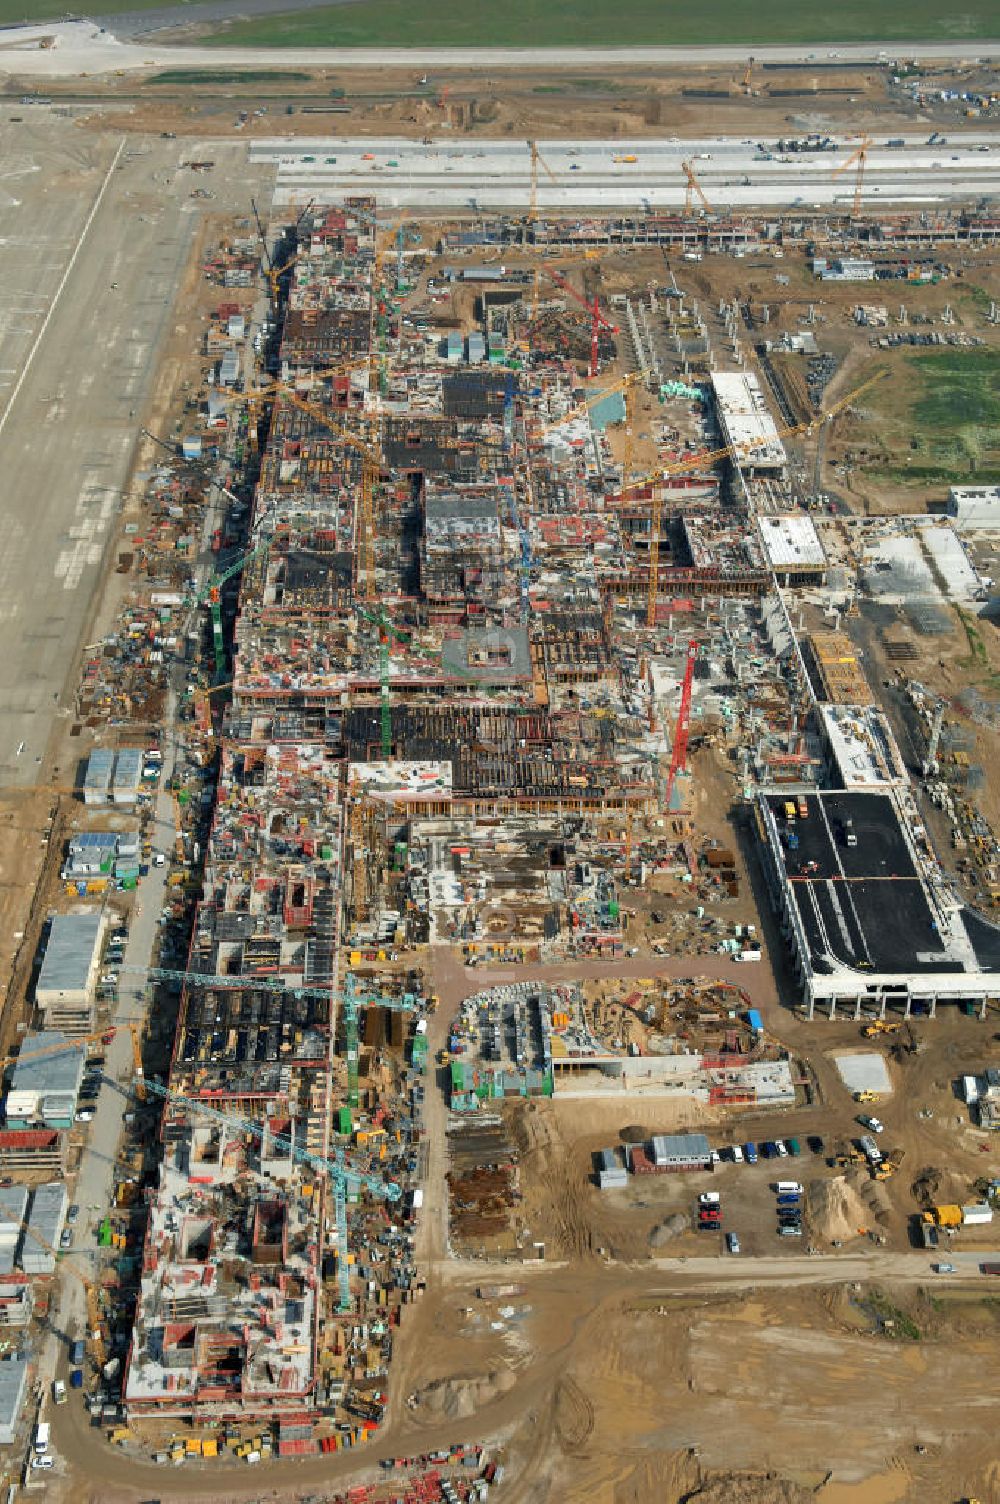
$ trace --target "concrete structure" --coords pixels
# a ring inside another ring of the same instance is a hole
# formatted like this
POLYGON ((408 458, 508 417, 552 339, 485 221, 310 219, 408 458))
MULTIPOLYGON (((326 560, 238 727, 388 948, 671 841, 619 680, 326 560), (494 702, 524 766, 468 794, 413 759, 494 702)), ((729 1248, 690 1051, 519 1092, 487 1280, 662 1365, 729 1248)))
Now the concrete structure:
POLYGON ((15 1442, 26 1395, 29 1372, 29 1356, 15 1354, 0 1360, 0 1445, 11 1445, 15 1442))
POLYGON ((741 372, 715 372, 712 376, 712 384, 723 443, 735 449, 734 462, 747 472, 783 470, 786 464, 786 454, 758 380, 754 375, 741 372))
POLYGON ((98 976, 104 921, 99 913, 56 915, 52 920, 35 991, 35 1001, 46 1016, 46 1022, 72 1034, 87 1033, 91 1028, 95 992, 98 976))
POLYGON ((994 531, 1000 529, 1000 486, 955 486, 950 489, 947 510, 959 529, 994 531))
POLYGON ((880 711, 869 705, 853 706, 831 704, 818 706, 818 714, 830 760, 832 781, 849 791, 888 786, 905 787, 909 781, 904 761, 888 720, 880 711))
MULTIPOLYGON (((825 579, 827 563, 825 553, 812 519, 803 514, 780 516, 762 516, 758 522, 767 560, 782 585, 801 584, 807 582, 821 582, 825 579)), ((751 451, 746 462, 751 465, 756 462, 756 451, 751 451)))
POLYGON ((810 1017, 819 1003, 833 1016, 846 1009, 853 1017, 884 1016, 888 1010, 933 1016, 939 1002, 976 1002, 982 1014, 1000 984, 1000 930, 961 905, 943 879, 928 842, 900 790, 866 792, 813 791, 803 796, 807 815, 790 821, 785 812, 788 793, 772 791, 758 795, 757 811, 765 852, 764 866, 810 1017))

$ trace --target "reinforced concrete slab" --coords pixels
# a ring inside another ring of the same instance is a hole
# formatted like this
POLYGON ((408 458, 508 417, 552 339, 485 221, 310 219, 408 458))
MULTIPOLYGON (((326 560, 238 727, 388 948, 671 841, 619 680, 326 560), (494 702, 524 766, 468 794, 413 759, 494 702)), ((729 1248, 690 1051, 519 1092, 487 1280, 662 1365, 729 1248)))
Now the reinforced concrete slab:
POLYGON ((891 1094, 893 1087, 884 1056, 876 1052, 858 1052, 849 1054, 838 1054, 833 1057, 838 1073, 849 1091, 853 1094, 858 1092, 871 1091, 883 1096, 891 1094))

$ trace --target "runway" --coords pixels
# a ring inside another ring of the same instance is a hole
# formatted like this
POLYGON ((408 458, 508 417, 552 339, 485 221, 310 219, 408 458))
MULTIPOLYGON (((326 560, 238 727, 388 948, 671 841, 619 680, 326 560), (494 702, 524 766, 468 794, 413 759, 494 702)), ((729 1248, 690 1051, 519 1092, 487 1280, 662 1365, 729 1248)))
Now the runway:
MULTIPOLYGON (((152 67, 335 68, 339 70, 395 67, 425 71, 515 69, 522 71, 596 67, 609 70, 719 63, 745 64, 749 45, 581 48, 575 47, 531 48, 274 48, 268 49, 156 45, 120 41, 90 21, 73 21, 12 28, 0 31, 0 70, 41 78, 140 70, 152 67), (55 45, 43 50, 37 45, 42 37, 55 37, 55 45), (16 56, 3 55, 15 48, 16 56)), ((805 62, 829 59, 873 64, 900 56, 917 61, 994 59, 1000 57, 1000 41, 845 44, 754 45, 752 49, 758 63, 805 62)))
MULTIPOLYGON (((184 147, 171 141, 134 151, 117 137, 82 135, 72 122, 41 111, 12 132, 8 126, 0 159, 0 467, 4 480, 0 525, 0 787, 36 783, 56 718, 67 713, 76 677, 78 648, 91 617, 108 555, 119 536, 130 464, 198 219, 221 206, 190 200, 191 183, 176 170, 184 147)), ((244 209, 251 191, 244 151, 212 148, 220 160, 219 189, 223 209, 244 209)))
MULTIPOLYGON (((778 154, 777 142, 716 138, 594 141, 574 145, 563 141, 539 141, 538 205, 540 212, 623 211, 639 214, 682 208, 687 190, 682 162, 691 162, 708 203, 714 211, 759 208, 847 209, 854 199, 855 170, 836 171, 853 153, 857 141, 841 138, 829 150, 778 154)), ((293 205, 360 192, 375 193, 385 209, 527 210, 530 190, 530 155, 526 141, 478 140, 461 146, 438 140, 429 145, 400 138, 355 139, 331 137, 258 139, 249 145, 251 163, 276 167, 275 205, 293 205)), ((904 136, 902 147, 888 147, 885 136, 873 143, 866 160, 865 205, 967 203, 1000 194, 1000 131, 971 134, 930 146, 927 134, 904 136)))

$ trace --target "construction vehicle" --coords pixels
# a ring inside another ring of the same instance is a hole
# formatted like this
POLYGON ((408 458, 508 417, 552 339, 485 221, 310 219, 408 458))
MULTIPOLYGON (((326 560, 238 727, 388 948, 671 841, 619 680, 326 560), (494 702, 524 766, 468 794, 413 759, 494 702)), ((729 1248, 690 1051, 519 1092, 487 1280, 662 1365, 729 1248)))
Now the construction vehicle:
POLYGON ((962 1207, 954 1204, 934 1205, 922 1213, 921 1220, 924 1224, 946 1229, 957 1229, 963 1224, 962 1207))
POLYGON ((875 1180, 884 1181, 893 1177, 898 1171, 905 1156, 905 1151, 899 1147, 884 1157, 881 1163, 873 1168, 872 1173, 875 1180))
POLYGON ((862 1090, 854 1093, 854 1100, 859 1103, 875 1103, 880 1101, 880 1094, 869 1090, 862 1090))
POLYGON ((901 1025, 898 1021, 894 1021, 882 1019, 877 1019, 864 1026, 861 1031, 862 1037, 871 1038, 886 1034, 894 1034, 900 1029, 901 1025))

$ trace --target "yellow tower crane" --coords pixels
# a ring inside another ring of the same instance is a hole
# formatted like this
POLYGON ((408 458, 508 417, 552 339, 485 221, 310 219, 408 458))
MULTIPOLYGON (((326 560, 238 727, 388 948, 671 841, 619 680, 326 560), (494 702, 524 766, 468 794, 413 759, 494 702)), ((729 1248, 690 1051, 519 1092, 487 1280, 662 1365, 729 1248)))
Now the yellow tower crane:
POLYGON ((655 626, 662 508, 661 482, 672 475, 709 467, 725 458, 741 458, 752 453, 754 449, 780 438, 812 433, 818 426, 829 421, 855 401, 857 397, 888 375, 888 370, 884 368, 875 373, 859 386, 821 413, 805 421, 776 428, 773 433, 736 445, 729 445, 674 461, 652 473, 628 483, 619 495, 608 500, 620 501, 626 492, 651 485, 648 599, 647 604, 647 626, 655 626))
POLYGON ((712 207, 697 177, 690 161, 685 160, 680 163, 686 179, 684 210, 685 217, 692 213, 694 195, 696 194, 701 201, 706 212, 712 213, 712 207))
POLYGON ((852 213, 857 218, 861 211, 864 177, 868 150, 872 144, 871 138, 863 134, 860 139, 860 143, 844 162, 833 169, 833 176, 836 177, 849 170, 852 166, 856 166, 855 184, 852 213))

